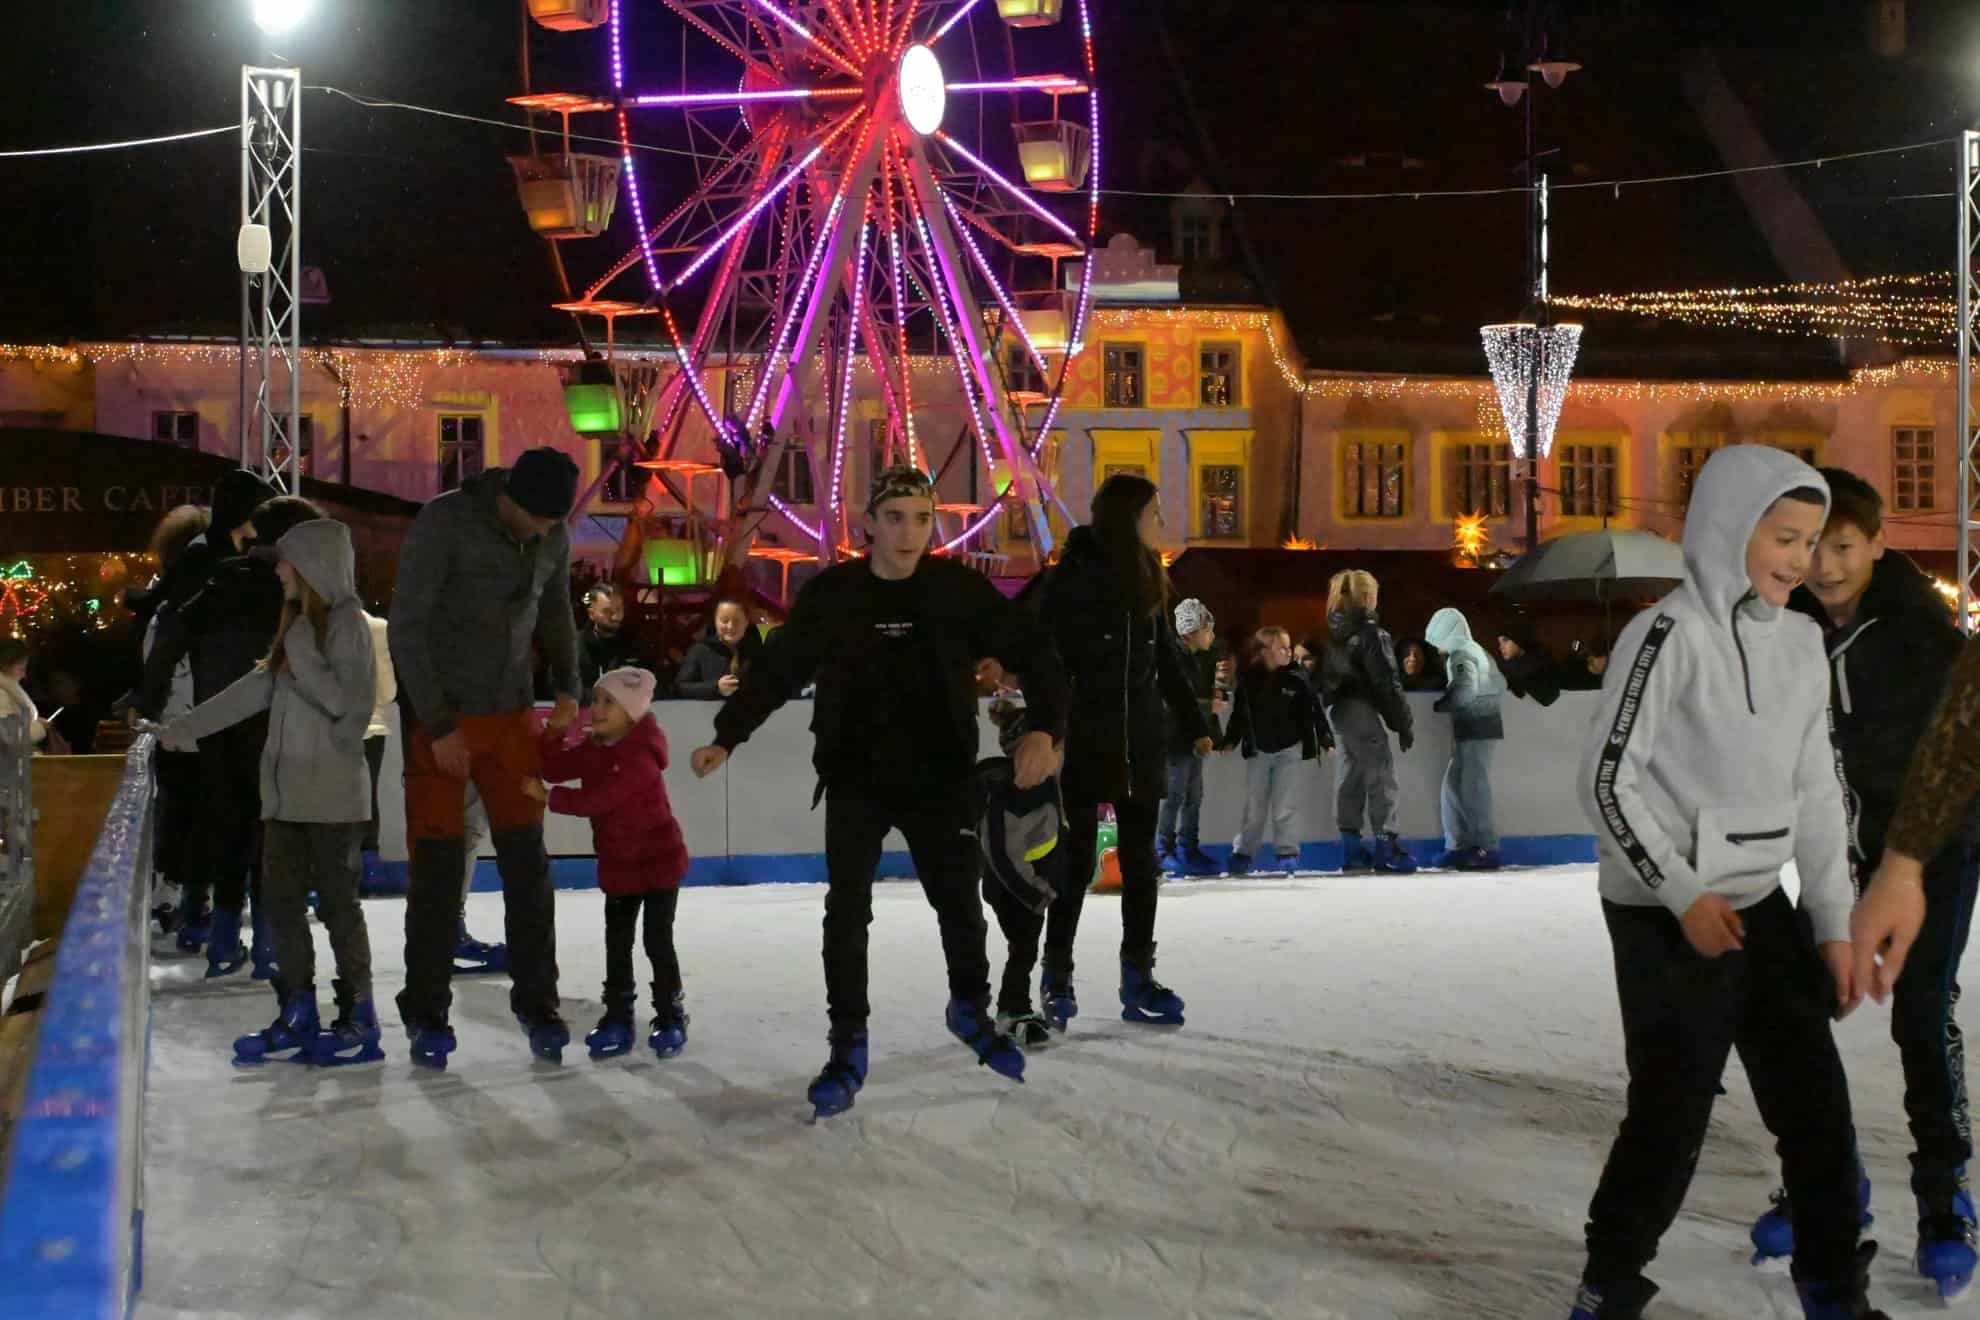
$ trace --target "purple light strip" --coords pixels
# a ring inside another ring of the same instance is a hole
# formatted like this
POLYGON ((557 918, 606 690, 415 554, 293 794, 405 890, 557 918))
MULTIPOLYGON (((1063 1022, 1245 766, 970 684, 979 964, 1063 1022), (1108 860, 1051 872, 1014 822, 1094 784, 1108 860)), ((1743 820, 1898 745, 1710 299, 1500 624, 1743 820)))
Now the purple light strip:
POLYGON ((937 132, 936 137, 947 147, 955 151, 984 174, 1002 186, 1034 213, 1076 242, 1084 242, 1077 233, 1037 202, 1024 190, 1016 186, 946 132, 937 132))
POLYGON ((969 0, 960 9, 938 28, 925 44, 931 47, 938 42, 967 15, 974 9, 979 0, 969 0))
POLYGON ((666 286, 670 289, 678 288, 688 280, 722 247, 741 229, 748 224, 816 159, 836 136, 836 131, 798 162, 756 202, 714 240, 666 286))
MULTIPOLYGON (((1101 139, 1097 89, 1089 93, 1089 237, 1086 242, 1087 254, 1082 263, 1081 287, 1072 325, 1069 329, 1067 355, 1061 370, 1060 388, 1054 395, 1030 452, 1035 463, 1056 421, 1064 400, 1064 382, 1075 357, 1084 350, 1083 335, 1090 311, 1094 260, 1091 239, 1097 232, 1099 197, 1101 139)), ((1088 0, 1078 0, 1089 82, 1097 82, 1088 0)), ((1076 521, 1054 491, 1053 498, 1067 514, 1068 521, 1076 521)))
POLYGON ((941 198, 956 231, 963 239, 965 246, 988 283, 999 304, 1005 312, 1041 373, 1049 369, 1041 352, 1030 337, 1021 317, 976 244, 948 194, 940 193, 941 198))
MULTIPOLYGON (((622 168, 631 202, 642 255, 652 292, 658 295, 662 290, 662 285, 652 246, 652 238, 645 221, 635 165, 631 150, 629 124, 625 109, 622 103, 617 112, 622 149, 622 168)), ((612 70, 614 91, 622 91, 623 77, 621 0, 613 0, 610 16, 612 70)))
POLYGON ((814 542, 822 545, 824 539, 820 528, 807 523, 779 497, 772 493, 767 497, 772 507, 800 531, 811 537, 814 542))
POLYGON ((1029 80, 1020 79, 994 82, 948 83, 945 87, 946 92, 1014 92, 1033 91, 1064 94, 1077 94, 1087 89, 1076 79, 1067 75, 1053 75, 1048 78, 1029 80))
POLYGON ((792 101, 814 98, 856 97, 864 94, 865 89, 860 87, 835 88, 792 88, 748 92, 744 91, 645 95, 631 98, 630 104, 639 107, 722 105, 762 102, 792 101))
POLYGON ((831 508, 838 509, 841 503, 843 470, 850 416, 854 405, 853 390, 854 368, 858 353, 859 330, 868 272, 871 203, 869 198, 861 219, 860 242, 855 268, 856 278, 852 291, 850 316, 847 325, 846 355, 843 368, 839 409, 834 445, 831 508))
POLYGON ((791 331, 801 318, 802 303, 822 263, 822 257, 828 244, 825 236, 832 231, 844 202, 844 193, 835 197, 814 239, 814 249, 798 286, 790 296, 788 312, 770 354, 764 360, 747 418, 748 427, 753 433, 761 418, 777 363, 788 350, 791 331))

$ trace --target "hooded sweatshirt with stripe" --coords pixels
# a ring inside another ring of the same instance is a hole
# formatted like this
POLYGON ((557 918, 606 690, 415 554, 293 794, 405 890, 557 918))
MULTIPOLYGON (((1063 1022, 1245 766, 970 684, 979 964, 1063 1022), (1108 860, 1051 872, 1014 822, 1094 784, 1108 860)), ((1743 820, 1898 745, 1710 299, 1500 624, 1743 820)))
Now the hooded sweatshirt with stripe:
POLYGON ((1803 487, 1828 493, 1818 471, 1781 450, 1741 444, 1716 451, 1698 476, 1684 530, 1685 583, 1634 619, 1619 637, 1583 758, 1582 790, 1596 825, 1601 896, 1620 905, 1665 907, 1680 916, 1708 890, 1742 910, 1772 894, 1788 861, 1797 863, 1802 902, 1819 942, 1846 941, 1854 893, 1849 871, 1851 824, 1829 717, 1829 671, 1820 628, 1806 616, 1761 601, 1745 573, 1745 553, 1753 531, 1776 499, 1803 487))

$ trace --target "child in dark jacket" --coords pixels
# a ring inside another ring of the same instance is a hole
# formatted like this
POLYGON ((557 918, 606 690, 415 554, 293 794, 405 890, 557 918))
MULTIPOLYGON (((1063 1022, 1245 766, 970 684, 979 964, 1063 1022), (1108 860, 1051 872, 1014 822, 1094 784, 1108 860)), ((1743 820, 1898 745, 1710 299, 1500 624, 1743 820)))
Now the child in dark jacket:
POLYGON ((1278 870, 1290 874, 1297 866, 1299 841, 1294 831, 1296 809, 1295 788, 1299 763, 1333 748, 1333 739, 1315 697, 1300 668, 1292 664, 1292 639, 1283 627, 1265 626, 1253 636, 1253 662, 1239 677, 1231 718, 1222 743, 1223 749, 1240 748, 1246 762, 1247 796, 1242 826, 1235 840, 1229 863, 1231 875, 1243 875, 1251 869, 1251 857, 1270 831, 1278 852, 1278 870))
MULTIPOLYGON (((1170 873, 1217 874, 1217 863, 1201 850, 1199 824, 1204 791, 1203 757, 1197 754, 1192 730, 1171 719, 1167 757, 1167 789, 1157 813, 1157 859, 1170 873)), ((1183 599, 1174 609, 1175 623, 1200 714, 1214 736, 1228 707, 1217 691, 1217 672, 1223 660, 1216 645, 1214 615, 1199 599, 1183 599)))
POLYGON ((632 967, 634 930, 644 912, 644 945, 653 970, 654 1015, 647 1042, 660 1059, 672 1058, 684 1048, 688 1021, 672 933, 678 894, 689 864, 684 839, 664 785, 668 756, 666 737, 651 713, 655 679, 647 670, 626 666, 603 674, 593 689, 590 737, 573 744, 564 741, 568 722, 551 719, 540 737, 540 753, 547 782, 578 780, 580 786, 545 789, 543 783, 529 780, 524 790, 556 813, 587 817, 591 821, 600 887, 605 893, 607 958, 603 1016, 584 1040, 594 1058, 616 1057, 630 1051, 636 992, 632 967))
POLYGON ((1399 787, 1389 735, 1393 730, 1405 755, 1414 744, 1413 720, 1392 640, 1378 620, 1379 582, 1366 570, 1343 570, 1330 579, 1328 599, 1329 639, 1318 664, 1318 688, 1331 726, 1343 753, 1335 768, 1337 825, 1343 846, 1343 872, 1372 869, 1400 875, 1416 871, 1416 864, 1397 836, 1397 803, 1399 787), (1363 832, 1365 826, 1373 836, 1372 848, 1363 832))
MULTIPOLYGON (((1928 726, 1962 642, 1951 612, 1926 575, 1906 556, 1885 544, 1881 495, 1863 479, 1843 469, 1822 468, 1832 496, 1829 515, 1806 581, 1788 603, 1821 626, 1831 671, 1830 710, 1845 780, 1856 806, 1855 862, 1866 874, 1881 864, 1906 765, 1928 726)), ((1979 882, 1970 809, 1961 829, 1932 852, 1921 876, 1927 907, 1923 933, 1898 982, 1891 1027, 1904 1075, 1904 1106, 1913 1139, 1911 1188, 1917 1200, 1919 1236, 1915 1265, 1948 1293, 1975 1272, 1974 1211, 1964 1172, 1972 1153, 1963 1052, 1947 1044, 1961 1039, 1954 1013, 1959 996, 1958 977, 1979 882)), ((1783 1192, 1754 1226, 1753 1239, 1762 1256, 1785 1256, 1794 1248, 1792 1207, 1783 1192)))

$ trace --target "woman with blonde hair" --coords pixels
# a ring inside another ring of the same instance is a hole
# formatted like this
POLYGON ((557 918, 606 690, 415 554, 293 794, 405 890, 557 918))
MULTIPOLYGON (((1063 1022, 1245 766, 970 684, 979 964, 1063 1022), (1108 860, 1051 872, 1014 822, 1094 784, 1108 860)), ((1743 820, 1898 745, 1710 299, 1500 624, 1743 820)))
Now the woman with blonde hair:
POLYGON ((1413 722, 1391 636, 1380 625, 1377 614, 1379 584, 1372 574, 1362 570, 1345 570, 1330 579, 1328 598, 1329 639, 1319 665, 1319 693, 1342 754, 1335 767, 1337 825, 1343 842, 1343 872, 1370 869, 1392 873, 1412 873, 1417 866, 1396 835, 1395 818, 1398 781, 1388 734, 1393 730, 1406 754, 1414 744, 1413 722), (1364 826, 1374 834, 1372 850, 1364 834, 1364 826))

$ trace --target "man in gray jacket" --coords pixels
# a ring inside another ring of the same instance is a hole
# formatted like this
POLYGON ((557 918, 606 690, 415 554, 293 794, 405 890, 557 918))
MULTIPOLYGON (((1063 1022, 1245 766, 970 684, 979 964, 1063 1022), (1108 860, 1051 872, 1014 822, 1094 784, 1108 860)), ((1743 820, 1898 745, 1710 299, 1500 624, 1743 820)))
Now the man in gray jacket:
POLYGON ((550 669, 559 713, 576 717, 578 692, 576 631, 569 593, 569 542, 563 523, 576 497, 577 467, 560 451, 543 446, 523 453, 512 469, 491 469, 425 505, 404 542, 389 623, 390 648, 399 679, 404 734, 406 818, 412 857, 406 921, 406 986, 397 999, 417 1063, 443 1068, 455 1042, 448 1018, 452 961, 461 916, 466 788, 471 778, 488 812, 503 885, 512 980, 511 1005, 539 1057, 558 1061, 569 1033, 558 1012, 553 895, 543 837, 543 805, 524 794, 523 783, 540 777, 532 685, 531 641, 539 644, 550 669))

